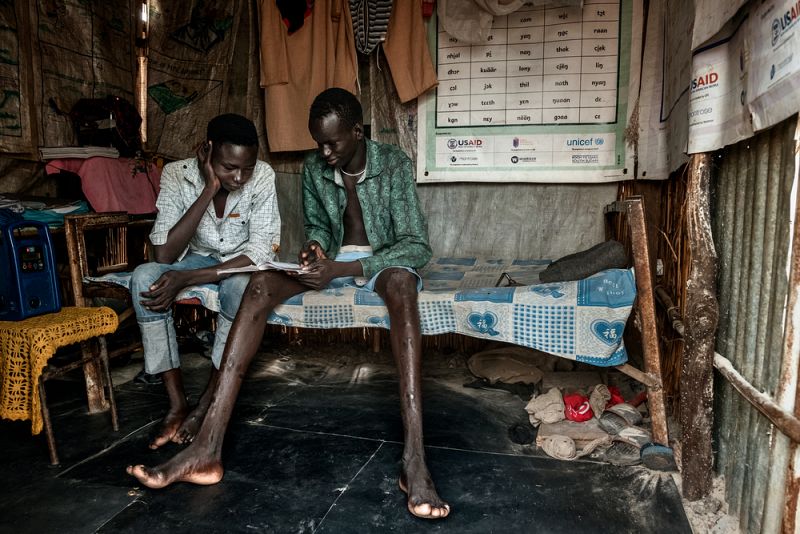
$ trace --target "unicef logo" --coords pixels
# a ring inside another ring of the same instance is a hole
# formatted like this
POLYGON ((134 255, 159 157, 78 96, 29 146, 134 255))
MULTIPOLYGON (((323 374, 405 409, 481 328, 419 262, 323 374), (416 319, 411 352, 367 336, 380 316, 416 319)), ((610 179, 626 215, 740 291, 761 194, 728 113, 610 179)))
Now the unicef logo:
POLYGON ((511 162, 514 164, 517 164, 519 160, 520 159, 516 156, 512 156, 511 158, 511 162))
POLYGON ((458 145, 457 141, 456 140, 451 138, 447 142, 447 147, 452 150, 453 149, 455 149, 458 145))
POLYGON ((599 137, 595 139, 595 144, 598 145, 603 145, 604 143, 604 139, 599 137))
POLYGON ((779 19, 774 19, 771 27, 772 31, 772 39, 771 44, 774 46, 781 34, 781 27, 779 19))

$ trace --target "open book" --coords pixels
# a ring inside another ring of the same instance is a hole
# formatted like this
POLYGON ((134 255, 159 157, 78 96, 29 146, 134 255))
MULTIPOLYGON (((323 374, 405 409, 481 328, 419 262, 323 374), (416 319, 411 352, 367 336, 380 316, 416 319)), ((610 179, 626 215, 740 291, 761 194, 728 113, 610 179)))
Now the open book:
POLYGON ((258 265, 249 265, 241 267, 226 268, 218 270, 218 274, 229 274, 253 272, 267 270, 275 270, 302 274, 306 272, 299 264, 273 261, 269 261, 258 265))

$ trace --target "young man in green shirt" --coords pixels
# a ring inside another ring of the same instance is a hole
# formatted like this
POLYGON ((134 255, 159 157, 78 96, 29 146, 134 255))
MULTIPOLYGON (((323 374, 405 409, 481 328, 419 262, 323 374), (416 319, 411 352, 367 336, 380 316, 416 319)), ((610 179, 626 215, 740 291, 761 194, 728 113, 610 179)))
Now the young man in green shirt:
POLYGON ((421 356, 421 329, 417 302, 422 283, 416 269, 423 267, 431 258, 426 222, 416 193, 411 161, 399 148, 371 141, 364 136, 362 110, 356 97, 343 89, 333 88, 318 94, 310 110, 309 129, 319 148, 305 159, 303 174, 303 200, 307 241, 300 253, 300 262, 306 269, 301 275, 264 270, 252 276, 229 335, 213 400, 199 433, 190 446, 165 464, 155 467, 129 466, 128 471, 146 486, 158 488, 180 481, 212 485, 222 479, 221 447, 224 435, 243 377, 260 344, 268 317, 274 308, 292 296, 309 290, 330 287, 357 286, 377 292, 387 306, 391 325, 390 342, 400 376, 401 411, 405 436, 403 464, 398 483, 408 497, 408 509, 414 515, 425 518, 444 518, 451 509, 437 494, 426 463, 422 427, 421 356))

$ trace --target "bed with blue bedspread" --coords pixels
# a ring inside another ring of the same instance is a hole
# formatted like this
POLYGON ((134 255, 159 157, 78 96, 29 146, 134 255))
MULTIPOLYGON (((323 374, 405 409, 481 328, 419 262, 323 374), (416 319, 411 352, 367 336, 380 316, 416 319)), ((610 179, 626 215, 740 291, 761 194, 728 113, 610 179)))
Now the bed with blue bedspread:
MULTIPOLYGON (((549 260, 510 260, 479 258, 434 258, 422 271, 424 289, 419 296, 419 308, 423 335, 454 333, 533 348, 550 354, 599 366, 617 366, 627 361, 622 334, 636 295, 633 269, 608 269, 576 282, 538 283, 538 273, 547 266, 549 260)), ((326 329, 372 327, 389 329, 389 317, 383 302, 375 293, 353 288, 307 291, 291 298, 274 310, 268 322, 289 327, 326 329)), ((195 299, 206 308, 216 312, 220 308, 214 285, 188 287, 177 299, 195 299)), ((130 276, 120 272, 101 279, 128 286, 130 276)))

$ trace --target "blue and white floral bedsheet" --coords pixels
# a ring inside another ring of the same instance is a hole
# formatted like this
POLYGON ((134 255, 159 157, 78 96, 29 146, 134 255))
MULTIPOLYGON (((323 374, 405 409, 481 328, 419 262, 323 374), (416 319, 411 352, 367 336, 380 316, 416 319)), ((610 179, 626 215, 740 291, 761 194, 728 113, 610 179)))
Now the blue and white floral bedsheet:
MULTIPOLYGON (((435 258, 422 272, 425 288, 418 297, 423 335, 455 333, 525 346, 563 357, 600 366, 620 365, 627 360, 622 334, 636 295, 633 269, 609 269, 580 281, 538 284, 538 273, 550 262, 543 260, 508 260, 473 258, 435 258), (500 286, 507 285, 509 277, 521 286, 494 287, 500 278, 500 286)), ((304 328, 389 327, 388 313, 382 301, 375 293, 353 288, 308 291, 294 297, 277 307, 269 319, 269 323, 304 328)), ((219 308, 215 285, 189 287, 178 298, 198 298, 205 307, 217 312, 219 308)), ((116 282, 127 286, 125 277, 117 277, 116 282)))

